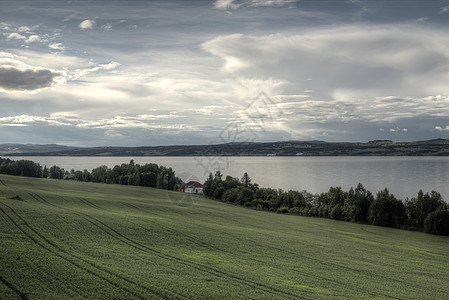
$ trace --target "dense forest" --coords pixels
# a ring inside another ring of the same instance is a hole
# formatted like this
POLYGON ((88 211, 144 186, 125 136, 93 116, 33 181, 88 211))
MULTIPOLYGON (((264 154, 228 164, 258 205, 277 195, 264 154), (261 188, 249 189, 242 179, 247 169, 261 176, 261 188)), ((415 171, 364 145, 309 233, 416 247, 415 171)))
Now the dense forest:
MULTIPOLYGON (((424 231, 431 234, 449 235, 449 206, 442 198, 438 192, 424 193, 421 189, 415 197, 402 201, 389 192, 386 188, 374 195, 360 184, 355 188, 345 191, 340 187, 330 187, 329 191, 319 194, 312 194, 306 191, 284 191, 280 189, 266 188, 259 187, 257 183, 253 183, 249 175, 245 172, 240 180, 228 175, 224 180, 221 172, 217 171, 213 176, 211 172, 204 184, 204 194, 209 197, 218 200, 259 210, 313 217, 319 217, 345 221, 412 230, 424 231)), ((174 169, 152 163, 143 165, 135 164, 133 160, 126 164, 117 165, 112 168, 101 166, 94 169, 90 172, 86 169, 82 171, 76 170, 67 171, 55 165, 48 168, 32 161, 24 160, 15 161, 8 159, 0 158, 0 174, 4 174, 20 176, 72 180, 112 184, 133 185, 175 190, 183 183, 181 179, 176 177, 174 169)))

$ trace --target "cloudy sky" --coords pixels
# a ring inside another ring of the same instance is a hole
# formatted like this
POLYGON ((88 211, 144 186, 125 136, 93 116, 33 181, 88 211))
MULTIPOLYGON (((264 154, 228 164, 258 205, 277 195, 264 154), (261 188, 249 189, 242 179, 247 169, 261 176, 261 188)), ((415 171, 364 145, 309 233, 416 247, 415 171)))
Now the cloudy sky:
POLYGON ((449 1, 357 1, 236 0, 196 1, 0 1, 0 143, 55 143, 75 146, 204 144, 246 140, 261 141, 299 140, 366 141, 377 139, 408 141, 449 137, 449 1))

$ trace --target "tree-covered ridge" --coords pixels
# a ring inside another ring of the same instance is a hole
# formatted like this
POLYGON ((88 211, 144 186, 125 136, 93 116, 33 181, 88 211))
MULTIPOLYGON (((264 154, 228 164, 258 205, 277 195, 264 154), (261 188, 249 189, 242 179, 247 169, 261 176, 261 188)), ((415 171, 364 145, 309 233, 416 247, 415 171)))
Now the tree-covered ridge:
POLYGON ((122 147, 99 147, 71 148, 62 146, 58 149, 55 145, 37 145, 31 149, 26 145, 16 145, 5 147, 0 146, 0 155, 59 156, 179 156, 201 156, 207 153, 213 153, 220 156, 265 156, 269 155, 284 156, 449 156, 449 139, 434 139, 433 140, 410 142, 398 142, 387 140, 376 140, 365 143, 355 142, 297 141, 261 142, 239 142, 210 145, 182 145, 160 146, 122 147))
POLYGON ((352 188, 348 191, 344 191, 341 187, 330 187, 329 191, 321 194, 312 194, 306 191, 284 191, 280 189, 260 188, 257 183, 252 183, 250 178, 246 172, 240 179, 227 176, 224 180, 221 172, 217 171, 214 177, 211 172, 204 185, 204 195, 226 202, 232 203, 255 209, 280 213, 286 213, 312 217, 319 217, 358 223, 365 223, 380 226, 423 231, 436 234, 449 235, 449 206, 442 198, 440 194, 434 191, 429 194, 420 190, 416 198, 408 199, 404 202, 398 199, 386 188, 374 195, 359 183, 356 188, 352 188))

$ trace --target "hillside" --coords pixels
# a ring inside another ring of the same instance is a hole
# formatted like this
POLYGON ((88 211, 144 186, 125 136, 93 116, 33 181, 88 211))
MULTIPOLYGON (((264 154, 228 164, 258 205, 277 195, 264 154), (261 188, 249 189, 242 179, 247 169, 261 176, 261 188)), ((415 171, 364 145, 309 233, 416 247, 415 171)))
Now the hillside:
POLYGON ((62 149, 54 149, 56 145, 41 145, 41 151, 39 152, 36 144, 32 151, 26 150, 29 148, 18 145, 14 148, 7 148, 15 150, 9 152, 0 146, 0 155, 7 155, 32 156, 36 155, 51 156, 201 156, 205 155, 210 156, 220 156, 224 155, 229 156, 265 156, 269 155, 286 156, 295 156, 299 155, 310 156, 449 156, 449 140, 443 139, 434 139, 434 140, 410 142, 395 142, 387 140, 379 140, 366 143, 328 142, 320 141, 289 141, 262 143, 231 143, 212 145, 184 145, 162 146, 122 147, 102 147, 78 148, 59 146, 62 149))
POLYGON ((75 147, 64 146, 53 144, 39 145, 41 144, 0 144, 0 155, 22 155, 22 153, 26 153, 29 155, 35 155, 36 153, 41 154, 49 152, 54 152, 65 151, 75 149, 75 147))
POLYGON ((421 233, 321 219, 276 214, 252 210, 181 193, 150 188, 16 177, 0 175, 0 285, 0 299, 69 299, 80 298, 103 299, 168 299, 237 299, 349 299, 395 298, 400 299, 444 299, 449 293, 447 282, 449 274, 449 238, 421 233))

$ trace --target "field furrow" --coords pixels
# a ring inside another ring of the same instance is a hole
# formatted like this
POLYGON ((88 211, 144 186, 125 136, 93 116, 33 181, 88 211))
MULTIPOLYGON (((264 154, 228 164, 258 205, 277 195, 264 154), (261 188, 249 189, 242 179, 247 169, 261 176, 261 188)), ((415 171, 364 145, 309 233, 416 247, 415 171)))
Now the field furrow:
POLYGON ((320 219, 282 215, 251 210, 199 197, 193 206, 181 207, 172 199, 182 200, 183 194, 172 192, 167 199, 167 192, 150 188, 25 178, 0 175, 4 184, 0 184, 0 245, 2 252, 0 259, 0 299, 24 299, 74 298, 107 299, 115 298, 138 299, 378 299, 445 299, 449 293, 446 282, 449 275, 449 238, 408 231, 320 219))
MULTIPOLYGON (((127 278, 119 274, 113 272, 96 264, 81 258, 65 250, 41 234, 31 226, 18 214, 8 205, 2 202, 2 205, 7 206, 12 213, 7 215, 6 211, 1 208, 0 209, 11 221, 14 225, 17 228, 21 231, 36 244, 85 272, 95 276, 120 289, 125 291, 130 295, 136 298, 145 299, 148 292, 150 292, 157 296, 165 298, 169 295, 153 290, 150 291, 148 287, 142 286, 140 288, 144 289, 145 293, 141 294, 132 289, 128 288, 128 285, 140 286, 138 284, 127 278), (110 276, 115 277, 125 282, 126 283, 119 283, 100 273, 101 272, 105 273, 110 276), (17 218, 24 226, 18 225, 20 224, 13 219, 17 218), (11 217, 11 214, 15 217, 11 217), (33 233, 29 233, 30 230, 33 233)), ((177 298, 172 295, 168 298, 177 298)))

